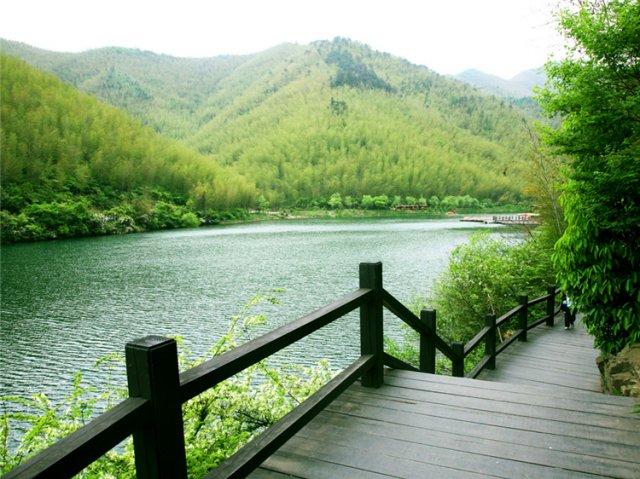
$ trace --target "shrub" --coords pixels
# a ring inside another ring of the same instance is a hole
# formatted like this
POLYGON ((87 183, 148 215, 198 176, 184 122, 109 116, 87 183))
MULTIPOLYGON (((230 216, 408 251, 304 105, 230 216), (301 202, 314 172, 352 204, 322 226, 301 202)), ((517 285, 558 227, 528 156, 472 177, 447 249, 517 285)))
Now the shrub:
POLYGON ((91 234, 94 221, 94 215, 87 200, 80 199, 80 200, 68 202, 56 202, 33 204, 23 209, 24 215, 34 224, 39 226, 42 230, 43 234, 42 238, 55 238, 81 236, 91 234))
POLYGON ((544 295, 548 286, 554 283, 554 272, 551 266, 551 253, 539 239, 535 236, 524 242, 517 242, 491 238, 488 233, 481 233, 472 237, 470 243, 459 246, 452 252, 447 268, 442 275, 435 283, 431 303, 438 313, 438 327, 449 340, 469 340, 483 327, 486 314, 494 314, 500 316, 516 305, 520 294, 535 296, 544 295))

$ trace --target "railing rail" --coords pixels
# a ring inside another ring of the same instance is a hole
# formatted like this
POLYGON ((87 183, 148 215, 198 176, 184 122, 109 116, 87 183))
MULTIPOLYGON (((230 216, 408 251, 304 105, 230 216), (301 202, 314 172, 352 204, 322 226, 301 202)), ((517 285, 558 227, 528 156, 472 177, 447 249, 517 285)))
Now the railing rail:
POLYGON ((495 369, 495 358, 515 341, 527 341, 527 332, 543 323, 549 326, 553 326, 556 313, 555 304, 555 299, 561 290, 551 286, 547 290, 547 294, 529 301, 527 296, 521 296, 519 300, 520 304, 501 316, 497 319, 492 315, 488 315, 485 319, 485 327, 464 346, 464 354, 465 358, 484 341, 486 346, 484 356, 476 366, 464 376, 475 378, 486 368, 495 369), (496 341, 497 328, 514 318, 519 317, 519 329, 497 346, 496 341), (533 321, 529 321, 529 311, 531 307, 542 303, 546 303, 545 315, 533 321))
POLYGON ((368 301, 372 294, 372 289, 362 288, 331 304, 321 308, 310 314, 263 335, 228 352, 204 362, 180 374, 181 401, 185 402, 217 384, 299 340, 339 318, 353 311, 368 301))
POLYGON ((179 374, 176 341, 153 335, 127 344, 125 349, 129 392, 130 397, 68 436, 15 468, 3 477, 7 479, 21 478, 72 477, 128 436, 133 435, 137 477, 141 479, 182 478, 187 476, 184 436, 181 407, 183 403, 267 357, 355 310, 360 309, 360 334, 361 356, 308 399, 204 477, 205 479, 243 477, 258 466, 348 387, 359 378, 364 387, 379 387, 384 383, 383 366, 435 373, 437 350, 452 361, 453 376, 464 376, 464 359, 484 341, 486 353, 480 362, 467 376, 475 377, 485 368, 495 368, 495 357, 515 340, 526 341, 526 331, 542 323, 553 325, 554 303, 558 290, 550 288, 547 295, 530 301, 522 295, 519 305, 496 320, 495 315, 487 315, 483 329, 468 343, 456 342, 449 344, 437 334, 435 310, 423 310, 419 318, 383 288, 381 263, 362 263, 359 270, 360 282, 359 289, 316 311, 179 374), (383 311, 384 307, 420 334, 420 366, 416 368, 384 352, 383 343, 383 311), (521 328, 497 348, 496 343, 497 327, 518 316, 521 328), (546 315, 532 323, 527 320, 529 307, 546 301, 546 315))
POLYGON ((70 477, 74 475, 142 427, 150 415, 151 403, 143 398, 128 398, 122 402, 105 412, 100 417, 62 439, 36 456, 26 461, 3 476, 3 479, 14 478, 29 478, 70 477))

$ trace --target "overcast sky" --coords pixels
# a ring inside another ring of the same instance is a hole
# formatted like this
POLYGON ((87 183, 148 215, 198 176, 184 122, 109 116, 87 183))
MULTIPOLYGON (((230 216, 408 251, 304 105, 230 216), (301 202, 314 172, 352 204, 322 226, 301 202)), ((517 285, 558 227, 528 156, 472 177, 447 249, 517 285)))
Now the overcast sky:
POLYGON ((227 54, 255 53, 284 42, 307 43, 341 36, 367 44, 374 48, 428 67, 442 74, 455 74, 472 67, 508 79, 521 71, 543 65, 551 55, 562 52, 562 40, 557 33, 551 12, 558 0, 265 0, 3 0, 0 6, 0 37, 55 51, 75 52, 108 46, 120 46, 185 57, 205 57, 227 54))

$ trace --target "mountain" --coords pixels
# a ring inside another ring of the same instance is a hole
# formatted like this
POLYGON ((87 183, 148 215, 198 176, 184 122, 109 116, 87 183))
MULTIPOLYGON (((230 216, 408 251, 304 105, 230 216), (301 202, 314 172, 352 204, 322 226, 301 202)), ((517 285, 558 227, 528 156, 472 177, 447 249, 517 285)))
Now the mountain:
POLYGON ((520 98, 533 96, 533 90, 535 86, 543 86, 546 80, 543 68, 523 71, 509 80, 473 69, 466 70, 454 77, 476 87, 485 92, 505 97, 520 98))
POLYGON ((93 97, 79 92, 51 74, 46 74, 13 57, 0 55, 0 94, 2 101, 0 108, 0 175, 2 179, 2 240, 40 239, 166 227, 170 221, 174 226, 200 225, 200 221, 189 209, 178 207, 187 203, 197 189, 201 197, 206 191, 207 197, 200 209, 248 206, 254 202, 256 194, 255 186, 233 171, 173 140, 162 137, 125 112, 101 103, 93 97))
MULTIPOLYGON (((107 48, 80 53, 55 53, 4 40, 0 43, 3 53, 16 56, 35 67, 56 74, 63 82, 133 115, 163 137, 173 139, 231 173, 242 176, 274 205, 289 206, 306 198, 325 199, 334 193, 358 198, 364 195, 436 196, 465 195, 497 201, 520 200, 528 152, 528 132, 522 122, 525 112, 498 98, 487 96, 467 85, 353 41, 339 38, 305 45, 285 44, 251 55, 188 59, 123 48, 107 48)), ((204 201, 196 182, 190 190, 196 203, 204 201)))

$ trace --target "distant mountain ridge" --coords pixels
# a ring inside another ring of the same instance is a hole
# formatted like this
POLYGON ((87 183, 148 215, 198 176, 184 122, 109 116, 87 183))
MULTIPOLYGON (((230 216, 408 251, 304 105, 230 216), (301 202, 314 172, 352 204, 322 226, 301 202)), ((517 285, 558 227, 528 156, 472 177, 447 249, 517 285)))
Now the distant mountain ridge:
POLYGON ((55 53, 4 40, 0 41, 2 53, 18 57, 35 67, 55 74, 63 81, 133 115, 161 135, 172 138, 254 183, 257 192, 264 195, 273 205, 289 205, 306 198, 326 198, 335 193, 357 197, 367 194, 426 196, 468 195, 500 201, 521 198, 528 139, 522 120, 526 113, 501 99, 484 95, 466 84, 348 39, 340 38, 303 45, 283 44, 256 54, 195 59, 179 58, 137 50, 113 47, 79 53, 55 53))
POLYGON ((482 91, 504 97, 519 98, 532 97, 534 87, 539 86, 543 86, 546 80, 543 68, 540 68, 527 70, 519 73, 509 80, 474 69, 468 69, 453 77, 476 87, 482 91))

